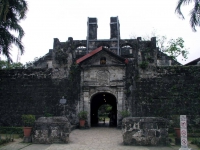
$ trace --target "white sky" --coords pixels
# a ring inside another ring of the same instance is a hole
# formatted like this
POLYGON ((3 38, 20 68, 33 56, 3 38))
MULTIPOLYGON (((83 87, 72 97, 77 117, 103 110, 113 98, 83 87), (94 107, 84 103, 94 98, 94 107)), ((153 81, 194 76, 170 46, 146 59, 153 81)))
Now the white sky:
MULTIPOLYGON (((21 62, 24 63, 29 61, 33 61, 35 57, 39 57, 45 55, 49 50, 53 48, 53 38, 57 38, 62 42, 67 41, 68 37, 73 37, 74 40, 85 40, 87 33, 87 17, 94 17, 98 18, 98 39, 110 39, 110 16, 119 16, 121 39, 129 39, 132 33, 138 37, 145 37, 146 35, 150 35, 153 30, 156 30, 157 34, 166 36, 169 38, 167 39, 181 37, 185 40, 185 45, 189 50, 190 53, 187 61, 178 60, 184 64, 200 57, 200 45, 200 28, 197 28, 197 32, 193 32, 189 23, 189 13, 192 6, 184 6, 182 10, 186 19, 184 20, 179 19, 175 12, 175 8, 177 4, 177 0, 27 0, 29 5, 29 10, 27 14, 27 18, 20 23, 26 33, 23 39, 23 43, 25 47, 25 54, 21 56, 21 62)), ((12 55, 13 61, 17 61, 17 48, 13 48, 12 55)))

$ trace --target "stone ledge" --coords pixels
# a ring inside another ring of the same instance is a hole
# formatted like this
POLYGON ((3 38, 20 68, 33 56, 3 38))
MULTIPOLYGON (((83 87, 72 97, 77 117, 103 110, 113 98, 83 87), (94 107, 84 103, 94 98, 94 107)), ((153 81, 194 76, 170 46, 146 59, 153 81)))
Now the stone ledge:
POLYGON ((139 145, 143 146, 150 145, 154 146, 161 145, 168 145, 169 143, 168 134, 168 130, 167 125, 168 121, 166 119, 158 117, 127 117, 122 120, 122 127, 123 139, 123 143, 126 145, 139 145))
POLYGON ((35 122, 35 126, 33 130, 34 133, 32 137, 32 142, 36 144, 43 144, 60 143, 68 143, 69 141, 69 135, 71 131, 71 125, 67 118, 65 117, 41 117, 35 122))

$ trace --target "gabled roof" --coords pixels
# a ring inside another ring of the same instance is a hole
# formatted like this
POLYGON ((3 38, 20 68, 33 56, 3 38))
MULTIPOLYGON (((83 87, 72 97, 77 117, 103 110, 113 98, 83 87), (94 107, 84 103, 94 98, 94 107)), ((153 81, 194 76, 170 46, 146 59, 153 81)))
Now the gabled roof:
POLYGON ((200 58, 198 58, 184 65, 185 66, 193 65, 197 65, 197 61, 198 63, 200 60, 200 58))
POLYGON ((101 50, 105 51, 110 54, 114 56, 115 57, 116 57, 122 61, 127 64, 128 62, 128 60, 120 56, 119 56, 112 52, 106 49, 101 46, 101 47, 98 48, 94 50, 82 57, 76 60, 76 64, 79 64, 89 58, 95 55, 101 51, 103 51, 101 50))

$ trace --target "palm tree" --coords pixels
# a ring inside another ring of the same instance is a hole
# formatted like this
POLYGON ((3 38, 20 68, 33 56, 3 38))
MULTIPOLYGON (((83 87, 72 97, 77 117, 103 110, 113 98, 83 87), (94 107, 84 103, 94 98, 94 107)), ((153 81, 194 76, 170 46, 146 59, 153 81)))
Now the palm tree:
POLYGON ((0 54, 2 54, 6 56, 9 62, 12 62, 11 55, 10 51, 11 51, 12 44, 14 44, 18 47, 21 52, 22 55, 24 51, 24 49, 21 40, 24 35, 24 32, 22 28, 19 24, 19 21, 25 18, 25 15, 27 11, 27 2, 24 0, 0 0, 0 54), (11 33, 11 31, 15 31, 18 35, 16 36, 11 33))
POLYGON ((180 15, 183 20, 184 18, 184 17, 181 11, 181 6, 183 5, 187 5, 193 2, 194 2, 194 6, 190 13, 191 17, 190 18, 190 24, 194 32, 195 31, 196 33, 196 27, 199 26, 200 26, 200 0, 178 0, 178 2, 177 6, 175 10, 176 13, 180 15))

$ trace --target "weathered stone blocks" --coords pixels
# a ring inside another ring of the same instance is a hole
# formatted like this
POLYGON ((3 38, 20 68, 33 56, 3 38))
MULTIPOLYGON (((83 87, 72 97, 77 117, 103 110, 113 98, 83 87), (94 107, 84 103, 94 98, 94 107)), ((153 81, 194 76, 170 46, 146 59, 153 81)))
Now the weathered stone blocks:
POLYGON ((127 117, 122 120, 122 125, 123 143, 126 145, 142 145, 140 146, 149 145, 155 146, 160 145, 169 145, 168 132, 167 126, 168 122, 166 119, 158 117, 127 117))
POLYGON ((71 131, 71 125, 67 118, 65 117, 40 117, 35 123, 34 131, 33 131, 34 133, 32 138, 32 142, 38 144, 42 144, 59 143, 68 143, 69 141, 69 135, 71 131))

